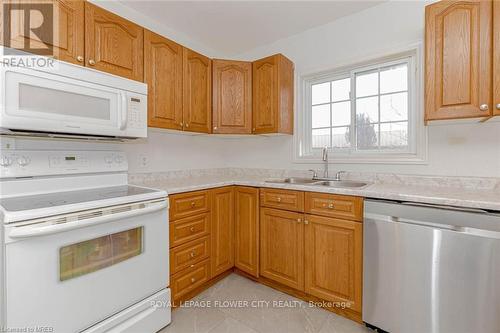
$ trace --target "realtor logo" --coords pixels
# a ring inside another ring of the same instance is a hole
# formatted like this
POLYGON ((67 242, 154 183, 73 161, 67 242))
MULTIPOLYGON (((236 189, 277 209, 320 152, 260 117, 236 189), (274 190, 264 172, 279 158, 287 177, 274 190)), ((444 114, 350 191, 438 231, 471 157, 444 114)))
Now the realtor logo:
MULTIPOLYGON (((54 36, 53 13, 53 4, 47 3, 24 3, 21 1, 7 3, 2 0, 3 4, 3 15, 2 19, 3 31, 3 40, 6 47, 40 55, 49 56, 53 55, 53 40, 54 36)), ((9 54, 8 48, 4 53, 9 54)))

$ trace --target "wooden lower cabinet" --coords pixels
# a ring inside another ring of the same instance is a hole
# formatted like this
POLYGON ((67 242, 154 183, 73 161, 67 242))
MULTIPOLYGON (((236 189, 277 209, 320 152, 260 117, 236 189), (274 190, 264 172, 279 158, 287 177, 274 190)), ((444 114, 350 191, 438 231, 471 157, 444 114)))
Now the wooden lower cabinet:
POLYGON ((303 214, 267 208, 261 208, 260 221, 260 274, 275 281, 298 290, 304 290, 304 235, 303 214))
POLYGON ((211 229, 212 245, 211 259, 212 263, 212 275, 215 276, 226 271, 234 266, 233 233, 234 235, 234 194, 233 187, 226 187, 212 190, 212 225, 211 229))
POLYGON ((234 243, 235 267, 248 274, 255 277, 259 277, 259 188, 243 187, 237 186, 234 191, 235 195, 235 226, 234 243))
POLYGON ((362 223, 351 221, 311 215, 305 215, 305 292, 328 301, 349 304, 349 308, 357 312, 361 312, 362 274, 362 242, 363 236, 362 223))
POLYGON ((172 290, 172 297, 175 302, 185 296, 197 288, 201 287, 205 283, 209 281, 211 277, 210 270, 210 259, 207 259, 188 268, 179 273, 172 276, 170 285, 172 290))

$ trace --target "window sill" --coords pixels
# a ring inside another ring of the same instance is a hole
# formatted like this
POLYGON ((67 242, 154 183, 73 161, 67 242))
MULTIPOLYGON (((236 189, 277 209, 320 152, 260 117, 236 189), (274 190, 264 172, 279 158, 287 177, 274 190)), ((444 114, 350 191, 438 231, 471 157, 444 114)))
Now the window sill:
MULTIPOLYGON (((329 160, 329 164, 404 164, 425 165, 429 163, 426 157, 420 157, 415 155, 381 156, 380 155, 376 157, 372 156, 341 156, 335 157, 330 155, 329 160)), ((322 164, 324 163, 320 157, 316 156, 295 156, 293 162, 297 164, 322 164)))

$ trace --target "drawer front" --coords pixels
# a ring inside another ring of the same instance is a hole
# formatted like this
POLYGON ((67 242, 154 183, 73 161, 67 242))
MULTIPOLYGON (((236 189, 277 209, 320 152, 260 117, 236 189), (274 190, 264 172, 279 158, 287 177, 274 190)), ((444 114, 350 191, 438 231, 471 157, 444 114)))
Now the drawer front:
POLYGON ((280 209, 292 211, 303 212, 304 210, 304 192, 296 191, 274 189, 260 188, 260 198, 261 206, 280 209))
POLYGON ((305 196, 305 212, 314 215, 320 215, 358 221, 362 222, 363 216, 363 198, 359 197, 329 194, 321 193, 307 192, 305 196))
POLYGON ((210 233, 210 212, 202 213, 202 214, 178 220, 170 223, 170 248, 172 248, 200 238, 206 236, 210 233))
POLYGON ((202 285, 206 282, 210 280, 210 259, 200 262, 185 270, 171 277, 171 287, 174 300, 177 300, 191 291, 202 285))
POLYGON ((170 250, 170 265, 172 274, 177 273, 186 268, 209 257, 210 255, 210 238, 211 237, 207 236, 200 239, 181 245, 170 250))
POLYGON ((205 212, 209 211, 210 204, 210 200, 209 191, 195 191, 197 192, 192 192, 173 195, 170 198, 170 220, 173 221, 182 218, 199 214, 205 212))

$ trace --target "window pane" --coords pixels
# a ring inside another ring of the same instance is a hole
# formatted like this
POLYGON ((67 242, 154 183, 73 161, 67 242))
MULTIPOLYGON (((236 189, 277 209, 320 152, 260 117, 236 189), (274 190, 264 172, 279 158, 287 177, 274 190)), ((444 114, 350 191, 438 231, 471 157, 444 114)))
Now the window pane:
POLYGON ((326 127, 330 127, 331 126, 330 119, 330 103, 325 105, 313 106, 312 109, 312 128, 326 127))
POLYGON ((348 102, 344 102, 334 103, 332 105, 332 120, 333 126, 350 125, 351 121, 350 101, 346 101, 348 102))
POLYGON ((326 147, 324 146, 330 147, 330 128, 326 128, 328 129, 318 129, 312 130, 312 147, 315 148, 321 148, 326 147))
POLYGON ((330 102, 330 82, 320 84, 312 85, 312 105, 326 103, 330 102))
POLYGON ((357 123, 363 122, 367 122, 371 123, 379 121, 378 116, 378 96, 374 97, 362 98, 356 100, 356 115, 357 123))
POLYGON ((340 80, 332 81, 332 101, 340 101, 349 100, 350 96, 349 94, 350 92, 350 78, 340 80))
POLYGON ((378 124, 372 124, 370 125, 360 125, 356 126, 357 134, 356 132, 357 148, 359 150, 367 150, 378 149, 378 124))
POLYGON ((402 64, 390 67, 381 70, 380 75, 380 93, 387 93, 399 91, 406 91, 408 88, 408 82, 407 64, 402 64))
POLYGON ((403 149, 408 147, 408 122, 401 122, 397 123, 393 123, 381 124, 380 131, 380 142, 381 148, 386 149, 403 149))
POLYGON ((381 113, 380 117, 382 122, 389 121, 399 121, 408 119, 408 92, 399 93, 381 96, 380 105, 381 109, 381 113))
POLYGON ((332 131, 332 147, 337 148, 346 148, 350 146, 349 129, 349 127, 341 127, 339 128, 333 128, 332 131))
POLYGON ((374 95, 378 95, 378 72, 374 72, 366 74, 356 74, 356 97, 361 97, 374 95))

